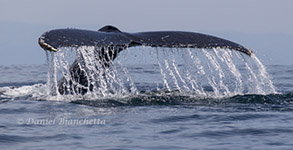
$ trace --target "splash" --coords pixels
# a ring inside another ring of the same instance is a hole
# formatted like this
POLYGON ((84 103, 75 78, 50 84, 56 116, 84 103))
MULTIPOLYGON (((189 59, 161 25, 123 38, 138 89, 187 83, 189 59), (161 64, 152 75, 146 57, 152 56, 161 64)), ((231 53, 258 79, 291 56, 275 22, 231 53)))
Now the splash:
MULTIPOLYGON (((104 62, 107 60, 100 59, 97 53, 102 48, 92 47, 80 47, 78 48, 65 48, 58 52, 47 52, 48 64, 47 94, 59 99, 68 99, 68 96, 83 99, 92 99, 121 98, 149 93, 164 94, 186 95, 201 98, 206 98, 210 97, 215 98, 247 94, 266 94, 277 93, 264 66, 255 55, 247 56, 239 52, 227 49, 218 48, 208 49, 180 48, 155 48, 145 47, 129 48, 119 53, 118 57, 114 61, 108 60, 106 65, 104 62), (77 63, 80 69, 78 73, 83 75, 84 79, 77 79, 72 76, 72 67, 70 68, 71 63, 77 63), (61 86, 71 93, 62 95, 58 89, 61 86), (80 84, 82 80, 86 80, 85 84, 80 84), (60 80, 67 81, 60 84, 60 80), (83 93, 80 91, 87 91, 83 93)), ((104 55, 110 56, 108 52, 104 55)))

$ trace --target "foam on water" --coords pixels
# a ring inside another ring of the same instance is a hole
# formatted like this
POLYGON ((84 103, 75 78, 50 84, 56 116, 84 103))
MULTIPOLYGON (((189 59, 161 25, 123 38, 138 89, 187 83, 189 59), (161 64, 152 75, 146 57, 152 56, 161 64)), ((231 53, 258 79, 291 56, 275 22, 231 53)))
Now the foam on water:
MULTIPOLYGON (((112 98, 120 98, 138 95, 143 95, 147 93, 185 95, 192 97, 205 98, 216 98, 247 94, 259 94, 263 95, 277 93, 264 66, 254 54, 251 57, 234 50, 218 48, 208 49, 180 48, 161 48, 139 47, 129 48, 119 53, 117 59, 106 64, 102 62, 107 61, 99 58, 97 52, 102 48, 92 47, 80 47, 78 48, 65 48, 57 52, 47 52, 48 72, 46 85, 40 84, 29 87, 25 87, 15 88, 8 90, 1 89, 5 95, 17 96, 31 95, 37 99, 58 100, 76 100, 83 99, 92 100, 112 98), (86 80, 92 87, 83 85, 73 79, 70 70, 71 64, 77 60, 79 66, 86 75, 86 80), (61 78, 72 83, 64 82, 62 86, 68 89, 72 89, 72 93, 67 95, 61 95, 58 90, 59 82, 61 78), (86 94, 80 94, 76 88, 82 88, 88 91, 86 94)), ((108 50, 105 54, 109 56, 108 50)))

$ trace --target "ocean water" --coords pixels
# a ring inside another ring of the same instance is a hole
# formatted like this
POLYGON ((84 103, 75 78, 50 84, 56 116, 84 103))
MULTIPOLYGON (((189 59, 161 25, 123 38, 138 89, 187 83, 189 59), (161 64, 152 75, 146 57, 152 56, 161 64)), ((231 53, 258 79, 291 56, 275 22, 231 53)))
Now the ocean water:
MULTIPOLYGON (((263 66, 255 56, 251 57, 236 53, 215 49, 211 51, 200 50, 200 53, 186 52, 153 49, 145 53, 141 52, 135 54, 128 52, 119 56, 114 64, 115 68, 104 72, 102 76, 93 73, 93 78, 98 78, 93 83, 102 86, 84 95, 76 93, 69 95, 60 95, 56 89, 56 82, 66 74, 72 60, 63 61, 65 55, 71 57, 71 54, 63 53, 56 54, 48 53, 48 64, 36 65, 22 65, 0 66, 0 141, 1 149, 105 149, 118 150, 177 149, 232 149, 293 149, 293 66, 285 65, 275 65, 263 66)), ((86 61, 87 73, 95 71, 96 67, 92 67, 94 61, 91 56, 83 57, 86 61)))

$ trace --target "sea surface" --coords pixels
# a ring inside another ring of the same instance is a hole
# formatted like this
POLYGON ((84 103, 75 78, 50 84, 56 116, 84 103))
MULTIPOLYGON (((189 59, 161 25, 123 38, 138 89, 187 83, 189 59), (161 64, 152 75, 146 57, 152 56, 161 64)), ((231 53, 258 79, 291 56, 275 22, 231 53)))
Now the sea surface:
MULTIPOLYGON (((172 150, 221 149, 232 150, 236 149, 267 150, 289 150, 293 148, 293 66, 285 65, 270 65, 265 67, 275 88, 275 92, 262 94, 250 92, 224 96, 204 97, 198 98, 195 92, 188 95, 169 92, 149 91, 145 89, 158 89, 158 84, 137 85, 137 94, 123 95, 119 97, 95 98, 84 99, 79 97, 75 99, 71 96, 60 98, 60 95, 48 96, 45 89, 48 78, 48 64, 42 65, 20 65, 0 66, 0 144, 1 149, 77 149, 135 150, 155 150, 160 149, 172 150)), ((136 67, 129 70, 139 75, 156 73, 142 67, 136 67)))

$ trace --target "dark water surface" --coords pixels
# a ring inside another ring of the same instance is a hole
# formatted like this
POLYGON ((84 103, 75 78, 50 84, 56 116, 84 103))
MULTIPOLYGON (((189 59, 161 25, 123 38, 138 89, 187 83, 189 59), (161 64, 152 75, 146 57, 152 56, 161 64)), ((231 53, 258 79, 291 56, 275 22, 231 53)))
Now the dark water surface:
POLYGON ((231 97, 199 99, 195 97, 180 95, 174 95, 147 94, 143 93, 137 96, 122 98, 105 99, 97 101, 88 100, 64 101, 37 99, 38 94, 42 95, 42 89, 47 77, 47 65, 17 65, 13 66, 0 66, 0 139, 1 149, 120 149, 124 150, 155 149, 228 149, 288 149, 293 149, 293 66, 278 65, 266 67, 279 94, 253 95, 236 95, 231 97), (123 99, 126 104, 117 99, 123 99))

